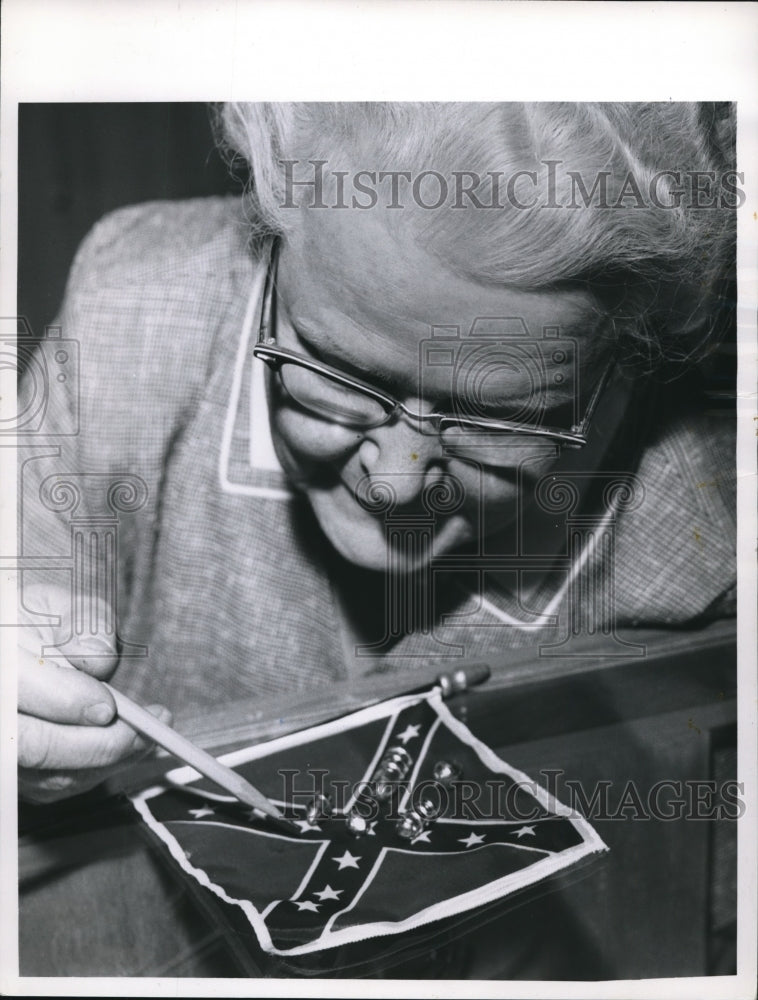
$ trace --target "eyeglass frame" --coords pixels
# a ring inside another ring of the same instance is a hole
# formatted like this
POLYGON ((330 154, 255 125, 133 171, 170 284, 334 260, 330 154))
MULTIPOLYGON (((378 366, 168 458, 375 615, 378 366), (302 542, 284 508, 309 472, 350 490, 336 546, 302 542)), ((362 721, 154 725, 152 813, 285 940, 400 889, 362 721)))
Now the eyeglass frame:
MULTIPOLYGON (((568 431, 560 428, 535 426, 494 418, 471 418, 438 413, 417 413, 399 400, 363 381, 316 360, 278 346, 272 333, 275 329, 276 321, 275 289, 280 243, 278 237, 272 240, 265 282, 258 336, 252 355, 264 361, 277 375, 283 363, 293 363, 378 402, 385 412, 384 419, 369 423, 344 424, 358 429, 367 430, 386 425, 401 413, 416 421, 438 421, 434 431, 438 433, 446 429, 441 422, 447 420, 457 428, 469 427, 487 431, 511 433, 551 440, 563 446, 578 450, 586 445, 588 428, 615 363, 612 357, 605 367, 592 393, 582 420, 568 431)), ((328 419, 327 415, 318 410, 310 410, 296 399, 297 406, 328 419)))

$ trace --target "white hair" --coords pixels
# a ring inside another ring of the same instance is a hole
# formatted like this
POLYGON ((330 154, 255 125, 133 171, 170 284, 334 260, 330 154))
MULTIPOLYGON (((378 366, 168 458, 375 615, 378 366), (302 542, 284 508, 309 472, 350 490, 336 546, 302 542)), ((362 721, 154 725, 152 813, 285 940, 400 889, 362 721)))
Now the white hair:
POLYGON ((483 178, 495 169, 510 177, 518 171, 533 171, 542 190, 550 183, 550 163, 563 165, 552 179, 559 208, 503 206, 502 210, 478 210, 469 204, 460 210, 399 213, 395 224, 403 226, 447 267, 472 280, 535 289, 571 282, 587 284, 613 318, 618 336, 630 339, 647 361, 692 358, 712 341, 734 251, 734 206, 727 203, 701 209, 686 199, 676 206, 676 172, 717 178, 734 168, 734 122, 730 105, 669 103, 241 103, 216 106, 215 115, 220 142, 233 159, 241 156, 249 168, 248 215, 253 241, 276 234, 285 238, 299 222, 298 213, 285 210, 285 160, 325 160, 328 179, 339 169, 466 171, 483 178), (672 208, 621 204, 623 210, 592 207, 578 211, 565 207, 576 194, 571 174, 590 179, 607 171, 608 202, 619 200, 629 174, 644 192, 655 181, 659 196, 672 208))

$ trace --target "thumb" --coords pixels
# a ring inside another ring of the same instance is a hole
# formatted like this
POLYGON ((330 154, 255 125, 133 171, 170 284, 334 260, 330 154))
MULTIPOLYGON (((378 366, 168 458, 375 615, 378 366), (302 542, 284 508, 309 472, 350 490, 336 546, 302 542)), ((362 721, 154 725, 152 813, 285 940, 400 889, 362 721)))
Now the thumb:
POLYGON ((76 655, 68 654, 66 658, 75 667, 101 680, 105 680, 111 676, 115 669, 118 662, 118 652, 116 648, 116 638, 114 633, 112 636, 102 635, 91 635, 79 637, 77 643, 78 651, 76 655))
POLYGON ((25 588, 21 597, 19 612, 19 623, 25 626, 20 644, 36 655, 64 658, 74 666, 100 679, 107 679, 114 671, 118 660, 115 615, 109 603, 92 595, 81 594, 73 595, 71 591, 57 585, 34 584, 25 588), (38 624, 39 617, 51 619, 48 624, 38 624), (79 611, 79 621, 75 613, 75 604, 79 611))

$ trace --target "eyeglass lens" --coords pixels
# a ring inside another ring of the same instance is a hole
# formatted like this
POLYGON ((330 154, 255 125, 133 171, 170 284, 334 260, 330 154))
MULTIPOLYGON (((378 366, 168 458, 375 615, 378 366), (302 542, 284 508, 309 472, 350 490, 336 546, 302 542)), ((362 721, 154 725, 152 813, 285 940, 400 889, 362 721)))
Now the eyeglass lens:
POLYGON ((279 372, 282 385, 290 397, 304 409, 344 425, 364 428, 373 427, 384 422, 388 416, 388 412, 379 401, 341 384, 323 375, 296 364, 285 362, 280 365, 279 372))
MULTIPOLYGON (((286 393, 303 409, 345 426, 367 429, 385 423, 391 414, 379 401, 332 380, 325 375, 286 361, 279 365, 279 376, 286 393)), ((496 431, 446 418, 440 430, 434 423, 418 422, 419 433, 439 434, 445 450, 455 456, 483 462, 488 465, 509 465, 522 457, 526 448, 555 449, 556 443, 539 439, 527 433, 496 431)))

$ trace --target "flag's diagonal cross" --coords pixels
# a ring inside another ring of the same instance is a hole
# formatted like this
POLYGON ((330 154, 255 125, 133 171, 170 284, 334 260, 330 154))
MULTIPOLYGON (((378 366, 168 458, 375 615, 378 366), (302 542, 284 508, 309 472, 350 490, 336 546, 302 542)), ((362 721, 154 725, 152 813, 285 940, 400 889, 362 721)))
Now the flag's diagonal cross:
POLYGON ((299 953, 397 931, 468 910, 483 901, 506 896, 603 847, 588 826, 485 747, 435 699, 397 702, 385 713, 346 721, 346 727, 301 735, 301 741, 238 760, 237 767, 255 767, 264 774, 298 774, 312 757, 329 767, 312 774, 330 775, 330 790, 339 807, 336 814, 308 823, 306 807, 293 801, 303 793, 293 791, 283 797, 288 819, 297 821, 291 833, 240 813, 239 804, 199 788, 151 790, 134 802, 189 875, 211 889, 230 907, 231 918, 252 925, 263 948, 284 954, 299 953), (380 763, 408 768, 391 799, 380 803, 378 815, 363 824, 344 822, 350 809, 363 814, 368 784, 371 795, 382 794, 371 781, 380 763), (438 803, 439 816, 423 828, 407 814, 399 827, 398 816, 405 810, 436 812, 424 801, 440 787, 434 776, 443 772, 457 775, 438 803), (365 787, 344 802, 338 794, 353 783, 365 787), (364 836, 352 836, 363 825, 364 836))
MULTIPOLYGON (((555 851, 538 846, 527 852, 519 848, 518 841, 524 836, 534 836, 533 827, 544 820, 521 826, 508 821, 479 823, 470 819, 446 817, 443 822, 433 824, 411 840, 403 840, 398 835, 395 822, 382 818, 372 827, 372 836, 354 837, 347 832, 343 815, 338 814, 320 821, 317 829, 303 831, 304 842, 326 844, 326 848, 299 886, 296 895, 267 907, 266 922, 275 946, 290 947, 295 937, 304 942, 316 939, 356 905, 379 873, 388 854, 401 852, 429 856, 429 863, 435 863, 440 856, 470 854, 489 848, 514 848, 501 859, 499 871, 516 870, 532 863, 535 853, 546 857, 555 851)), ((401 711, 386 727, 377 752, 362 779, 365 784, 372 778, 374 765, 388 745, 409 733, 418 750, 410 785, 418 774, 440 719, 425 702, 401 711)), ((401 800, 401 807, 409 801, 410 791, 401 800)))

